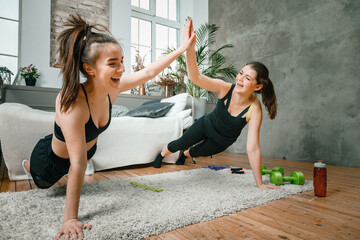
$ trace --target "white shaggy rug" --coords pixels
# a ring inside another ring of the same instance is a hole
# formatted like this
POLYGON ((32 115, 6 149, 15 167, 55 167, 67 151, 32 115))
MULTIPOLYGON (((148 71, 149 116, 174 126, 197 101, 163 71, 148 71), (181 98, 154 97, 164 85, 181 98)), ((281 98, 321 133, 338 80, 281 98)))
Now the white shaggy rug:
MULTIPOLYGON (((215 171, 208 169, 191 170, 130 178, 97 182, 84 185, 81 197, 79 212, 80 219, 93 225, 92 230, 85 230, 85 239, 138 239, 153 235, 163 233, 187 225, 205 221, 282 198, 305 191, 311 190, 313 186, 312 181, 308 181, 302 186, 287 184, 283 186, 284 190, 263 190, 257 188, 251 170, 246 174, 232 174, 226 170, 215 171), (135 182, 164 190, 161 192, 156 192, 141 188, 129 183, 135 182)), ((61 226, 65 201, 65 187, 42 190, 38 189, 22 192, 0 194, 0 239, 54 239, 61 226)), ((264 182, 269 182, 269 176, 263 176, 264 182)))

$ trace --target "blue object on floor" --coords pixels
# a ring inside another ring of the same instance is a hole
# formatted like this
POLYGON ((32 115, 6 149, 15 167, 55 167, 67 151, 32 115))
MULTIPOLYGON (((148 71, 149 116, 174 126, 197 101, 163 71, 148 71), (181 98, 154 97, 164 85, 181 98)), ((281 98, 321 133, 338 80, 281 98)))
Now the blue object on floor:
POLYGON ((230 166, 228 165, 209 165, 207 166, 203 166, 203 168, 208 168, 212 170, 216 170, 214 171, 230 168, 230 166))

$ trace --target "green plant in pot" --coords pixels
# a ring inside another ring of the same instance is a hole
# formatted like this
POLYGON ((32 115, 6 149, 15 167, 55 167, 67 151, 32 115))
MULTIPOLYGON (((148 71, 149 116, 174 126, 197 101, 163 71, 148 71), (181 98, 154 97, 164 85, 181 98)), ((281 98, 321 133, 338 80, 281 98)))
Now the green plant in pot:
POLYGON ((20 70, 21 77, 22 76, 25 80, 25 82, 27 86, 35 86, 37 80, 40 75, 39 76, 38 69, 32 64, 30 64, 30 65, 26 67, 22 67, 20 70))
POLYGON ((15 75, 6 67, 0 67, 0 78, 2 82, 7 84, 11 84, 11 75, 15 75))
POLYGON ((0 67, 0 103, 2 103, 4 94, 4 84, 11 84, 11 75, 13 75, 13 73, 6 67, 0 67))
MULTIPOLYGON (((161 87, 156 84, 154 80, 151 80, 134 88, 130 90, 131 94, 138 95, 146 95, 153 96, 153 95, 158 93, 161 91, 161 87)), ((135 64, 133 65, 132 66, 133 71, 136 72, 141 70, 145 68, 144 62, 147 55, 147 53, 142 57, 138 49, 136 49, 135 60, 135 64)), ((154 95, 157 96, 159 95, 154 95)))
MULTIPOLYGON (((220 52, 223 50, 233 48, 233 44, 225 44, 214 50, 215 40, 215 35, 219 28, 216 24, 206 24, 201 25, 196 31, 196 43, 195 47, 197 63, 199 67, 199 71, 204 75, 213 78, 221 79, 225 81, 230 81, 236 77, 237 71, 232 64, 226 66, 226 57, 220 52)), ((195 104, 195 119, 204 114, 205 112, 206 99, 213 101, 217 100, 215 94, 199 87, 192 82, 188 77, 185 53, 176 59, 176 66, 174 69, 170 66, 168 67, 170 74, 176 78, 178 83, 177 88, 178 92, 184 89, 194 98, 195 104)), ((168 54, 176 49, 174 48, 170 48, 163 54, 168 54)))

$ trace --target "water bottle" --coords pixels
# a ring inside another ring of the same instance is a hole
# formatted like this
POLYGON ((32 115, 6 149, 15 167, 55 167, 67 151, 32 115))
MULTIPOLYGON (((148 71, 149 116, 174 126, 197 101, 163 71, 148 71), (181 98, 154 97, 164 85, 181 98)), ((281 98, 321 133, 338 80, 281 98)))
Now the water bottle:
POLYGON ((326 196, 327 178, 326 163, 325 165, 324 161, 318 160, 314 163, 314 182, 313 180, 314 186, 314 195, 320 197, 324 197, 326 196))

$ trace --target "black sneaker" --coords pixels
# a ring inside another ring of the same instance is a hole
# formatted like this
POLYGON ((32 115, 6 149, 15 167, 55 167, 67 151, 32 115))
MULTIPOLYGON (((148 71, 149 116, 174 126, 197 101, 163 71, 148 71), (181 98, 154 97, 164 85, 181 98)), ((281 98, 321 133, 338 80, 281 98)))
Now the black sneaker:
POLYGON ((164 157, 160 154, 162 153, 159 153, 155 159, 153 163, 153 167, 156 168, 161 168, 162 161, 164 157))
POLYGON ((176 162, 175 164, 178 165, 184 165, 185 161, 187 157, 185 156, 183 152, 182 152, 179 158, 176 162))

